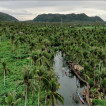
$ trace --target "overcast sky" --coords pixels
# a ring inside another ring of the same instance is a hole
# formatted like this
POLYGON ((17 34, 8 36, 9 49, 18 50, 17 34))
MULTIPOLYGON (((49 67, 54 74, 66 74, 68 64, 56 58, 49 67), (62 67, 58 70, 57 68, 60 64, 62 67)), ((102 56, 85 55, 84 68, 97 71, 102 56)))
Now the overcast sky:
POLYGON ((12 0, 14 1, 10 0, 0 0, 0 12, 8 13, 9 14, 15 17, 20 20, 30 20, 34 18, 39 14, 46 13, 58 13, 62 14, 77 13, 85 13, 89 16, 99 16, 104 20, 106 21, 106 0, 47 0, 49 1, 45 0, 38 0, 40 1, 34 0, 36 1, 32 0, 12 0))

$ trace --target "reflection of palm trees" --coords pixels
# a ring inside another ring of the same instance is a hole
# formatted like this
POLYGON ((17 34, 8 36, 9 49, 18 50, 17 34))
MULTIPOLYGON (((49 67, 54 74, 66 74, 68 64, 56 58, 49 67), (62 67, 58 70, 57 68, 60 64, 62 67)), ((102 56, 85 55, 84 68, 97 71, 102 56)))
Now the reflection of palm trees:
POLYGON ((80 86, 79 81, 80 80, 76 79, 76 85, 78 89, 80 86))
POLYGON ((63 77, 65 72, 65 68, 62 68, 61 73, 62 71, 62 77, 63 77))
POLYGON ((73 93, 72 98, 75 102, 76 103, 78 104, 79 103, 79 99, 77 95, 77 93, 73 93))
POLYGON ((70 78, 74 78, 74 74, 70 72, 69 71, 69 76, 70 78))
POLYGON ((81 88, 85 87, 84 83, 80 83, 80 88, 81 88))

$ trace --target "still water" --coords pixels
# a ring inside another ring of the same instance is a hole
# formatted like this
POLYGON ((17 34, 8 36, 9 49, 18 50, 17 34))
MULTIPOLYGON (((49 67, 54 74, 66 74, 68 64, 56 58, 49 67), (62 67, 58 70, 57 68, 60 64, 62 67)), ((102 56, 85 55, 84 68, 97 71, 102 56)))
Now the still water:
MULTIPOLYGON (((84 88, 85 87, 81 85, 79 81, 76 77, 77 76, 75 76, 71 73, 69 73, 69 69, 65 62, 64 57, 65 56, 62 56, 61 52, 58 52, 55 57, 54 60, 55 62, 54 67, 56 75, 60 78, 58 79, 61 86, 59 90, 58 89, 58 93, 60 93, 64 98, 64 106, 84 106, 87 104, 82 104, 80 101, 78 104, 72 99, 73 93, 76 93, 76 91, 80 93, 81 91, 81 94, 84 88)), ((60 105, 62 106, 62 104, 60 105)))

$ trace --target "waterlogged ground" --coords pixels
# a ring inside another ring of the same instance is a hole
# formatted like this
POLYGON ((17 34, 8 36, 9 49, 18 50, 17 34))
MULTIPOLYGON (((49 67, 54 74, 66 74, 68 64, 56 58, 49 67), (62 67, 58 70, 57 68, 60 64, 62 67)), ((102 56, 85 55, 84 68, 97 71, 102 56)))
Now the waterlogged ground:
POLYGON ((69 73, 69 69, 64 60, 64 56, 61 56, 63 55, 59 52, 60 53, 57 53, 54 59, 55 62, 54 67, 56 75, 58 75, 59 79, 59 82, 61 86, 59 90, 58 91, 64 98, 64 105, 67 106, 73 106, 77 105, 78 106, 78 105, 83 106, 87 104, 82 104, 81 102, 77 103, 79 104, 75 103, 76 102, 72 99, 73 93, 76 93, 76 91, 80 93, 81 92, 83 91, 84 86, 82 86, 79 82, 79 80, 75 77, 77 76, 75 76, 71 73, 69 73))

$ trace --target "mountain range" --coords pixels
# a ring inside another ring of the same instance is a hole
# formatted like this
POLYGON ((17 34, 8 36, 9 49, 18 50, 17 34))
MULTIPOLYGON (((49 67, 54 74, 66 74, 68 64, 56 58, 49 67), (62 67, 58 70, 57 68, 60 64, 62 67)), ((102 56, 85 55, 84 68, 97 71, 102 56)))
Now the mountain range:
POLYGON ((44 14, 38 15, 35 19, 34 17, 33 21, 38 22, 62 22, 60 21, 65 22, 77 22, 75 21, 80 22, 84 22, 82 21, 91 22, 104 22, 102 21, 104 20, 97 16, 91 17, 90 17, 83 13, 81 14, 76 14, 72 13, 74 14, 65 14, 67 15, 63 14, 44 14))
MULTIPOLYGON (((39 15, 32 20, 26 22, 103 22, 105 21, 98 16, 90 17, 83 13, 79 14, 75 14, 74 13, 70 14, 43 14, 39 15)), ((0 21, 17 21, 19 20, 14 17, 10 15, 0 12, 0 21)))
POLYGON ((19 21, 14 17, 5 13, 0 12, 0 21, 19 21))

